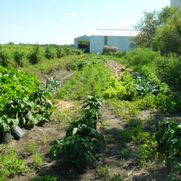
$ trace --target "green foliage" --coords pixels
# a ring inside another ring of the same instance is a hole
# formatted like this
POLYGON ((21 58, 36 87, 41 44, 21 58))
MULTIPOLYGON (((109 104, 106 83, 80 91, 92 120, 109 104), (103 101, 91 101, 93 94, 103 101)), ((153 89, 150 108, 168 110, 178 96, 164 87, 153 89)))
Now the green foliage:
POLYGON ((43 165, 44 163, 43 157, 42 154, 38 153, 36 153, 32 155, 33 159, 32 167, 37 168, 43 165))
POLYGON ((181 163, 177 163, 173 166, 172 166, 171 170, 168 175, 166 179, 166 181, 180 181, 181 175, 181 163))
POLYGON ((94 144, 89 140, 91 139, 83 138, 79 135, 76 135, 72 136, 66 137, 62 140, 57 141, 57 145, 54 145, 51 150, 51 151, 55 156, 58 154, 60 154, 64 162, 67 162, 72 164, 78 168, 84 168, 92 164, 98 159, 96 156, 96 150, 94 144))
POLYGON ((169 174, 167 179, 170 180, 176 181, 180 178, 181 170, 181 138, 180 140, 181 134, 181 125, 179 122, 173 121, 169 121, 161 120, 163 121, 159 121, 155 135, 158 143, 158 149, 160 156, 166 163, 166 165, 170 170, 169 174))
POLYGON ((13 177, 13 176, 22 174, 23 173, 28 171, 28 168, 24 162, 24 161, 19 158, 15 150, 8 148, 10 149, 4 148, 3 147, 0 151, 1 151, 0 158, 0 178, 4 179, 8 179, 9 177, 13 177))
POLYGON ((180 71, 181 63, 180 58, 178 58, 174 56, 168 56, 170 57, 165 57, 161 59, 159 59, 156 63, 156 72, 158 76, 161 80, 165 82, 173 88, 171 89, 177 90, 181 90, 181 76, 180 71))
POLYGON ((53 92, 54 94, 56 90, 61 83, 60 81, 53 78, 54 77, 49 77, 46 82, 46 91, 47 95, 49 93, 50 96, 53 92))
POLYGON ((10 56, 7 50, 6 50, 2 48, 0 48, 0 65, 6 67, 8 67, 10 64, 10 56))
POLYGON ((124 181, 123 177, 121 175, 117 174, 118 175, 114 175, 112 178, 111 177, 109 181, 124 181))
POLYGON ((156 141, 154 136, 151 136, 149 132, 144 131, 143 123, 141 121, 137 120, 132 120, 128 122, 126 129, 121 131, 121 140, 123 143, 127 143, 129 142, 134 146, 134 150, 128 150, 128 148, 123 149, 120 154, 121 157, 126 158, 128 157, 128 153, 132 155, 132 156, 135 160, 135 162, 141 166, 143 166, 147 161, 155 158, 157 154, 157 141, 156 141))
POLYGON ((129 100, 127 101, 137 100, 137 104, 142 104, 142 107, 148 108, 149 107, 154 107, 154 105, 160 110, 164 112, 174 112, 176 108, 176 105, 173 94, 165 83, 162 83, 157 79, 146 76, 138 72, 133 72, 132 75, 128 73, 124 74, 122 79, 123 80, 119 81, 115 78, 112 78, 110 84, 107 89, 103 92, 104 97, 107 98, 115 98, 123 100, 129 100))
POLYGON ((24 53, 16 50, 14 54, 14 59, 18 66, 23 67, 24 65, 24 61, 25 57, 24 53))
POLYGON ((73 71, 77 70, 81 71, 82 70, 86 67, 90 67, 99 64, 97 65, 102 64, 106 63, 104 62, 106 61, 102 58, 103 57, 99 58, 95 56, 91 55, 92 56, 86 56, 84 59, 84 57, 80 59, 80 58, 72 62, 68 63, 67 62, 66 68, 68 71, 73 70, 73 71))
POLYGON ((145 12, 143 17, 136 27, 137 30, 140 31, 140 32, 134 40, 135 42, 134 41, 134 46, 140 47, 144 47, 147 48, 151 46, 151 39, 155 32, 157 27, 158 27, 158 23, 159 23, 157 19, 158 17, 157 12, 155 11, 151 12, 145 12))
POLYGON ((11 128, 18 125, 19 123, 19 121, 16 117, 16 119, 9 118, 5 115, 4 114, 1 118, 0 116, 0 132, 3 133, 9 132, 11 128))
POLYGON ((181 26, 181 11, 179 11, 173 14, 175 15, 170 17, 167 20, 165 25, 157 29, 153 38, 152 39, 152 43, 153 49, 160 51, 160 52, 162 55, 166 55, 172 53, 179 55, 181 54, 181 38, 180 40, 181 34, 180 28, 181 26))
POLYGON ((66 69, 69 71, 74 70, 72 71, 76 71, 78 69, 77 64, 73 62, 74 63, 70 62, 72 63, 68 63, 66 66, 66 69))
POLYGON ((61 58, 66 56, 75 55, 80 55, 84 53, 80 50, 72 48, 68 46, 50 45, 38 45, 18 44, 20 45, 12 44, 4 44, 0 46, 0 65, 4 66, 5 67, 16 67, 18 66, 23 67, 28 66, 29 68, 29 64, 35 65, 36 64, 41 62, 45 63, 45 60, 47 61, 50 59, 61 58), (46 57, 48 60, 45 59, 46 57))
POLYGON ((63 162, 67 162, 73 166, 83 169, 88 166, 92 165, 92 164, 99 159, 96 155, 97 148, 97 144, 104 140, 101 134, 97 132, 96 127, 97 119, 101 118, 100 117, 100 109, 102 105, 102 103, 100 99, 95 95, 96 96, 89 96, 85 102, 84 101, 83 111, 84 115, 70 126, 68 130, 65 138, 61 140, 58 140, 56 145, 53 146, 50 151, 52 153, 56 156, 56 155, 60 155, 62 159, 63 162), (89 112, 86 111, 89 109, 89 112), (98 112, 99 114, 96 113, 98 112))
POLYGON ((31 156, 32 158, 32 163, 30 165, 31 168, 37 168, 43 165, 44 162, 42 154, 40 153, 38 149, 38 145, 36 143, 32 142, 26 142, 28 143, 24 144, 24 151, 23 149, 24 153, 22 153, 26 156, 27 154, 27 156, 31 156))
POLYGON ((25 73, 17 71, 13 69, 7 69, 0 66, 0 75, 1 73, 0 82, 0 94, 1 92, 0 100, 1 104, 0 105, 0 126, 1 132, 6 132, 10 130, 14 126, 20 124, 21 126, 28 125, 33 125, 48 120, 52 112, 52 106, 51 101, 47 98, 50 98, 50 91, 54 91, 54 87, 57 86, 57 82, 53 82, 52 80, 48 80, 46 88, 40 86, 40 84, 35 76, 25 73))
POLYGON ((75 72, 75 74, 72 78, 65 82, 64 87, 60 88, 57 92, 57 98, 72 99, 79 99, 83 98, 87 95, 93 94, 94 93, 98 95, 98 96, 102 96, 102 90, 109 84, 110 78, 110 77, 112 74, 110 71, 104 64, 100 63, 101 64, 89 65, 91 66, 86 66, 80 71, 75 72))
POLYGON ((85 116, 85 118, 92 120, 96 120, 100 119, 101 115, 102 101, 97 95, 92 95, 94 96, 88 96, 86 100, 85 99, 84 104, 82 108, 83 108, 85 116))
POLYGON ((56 49, 50 46, 47 46, 45 50, 45 57, 48 59, 52 59, 56 58, 57 54, 56 53, 56 49))
POLYGON ((31 180, 34 181, 58 181, 58 178, 57 177, 49 176, 40 176, 31 180))
POLYGON ((29 55, 29 60, 30 64, 34 65, 35 64, 39 63, 41 59, 42 56, 41 55, 39 46, 35 47, 29 55))
POLYGON ((98 173, 100 177, 105 177, 109 175, 110 168, 106 165, 102 166, 101 165, 98 169, 98 173))
POLYGON ((83 51, 79 49, 71 48, 67 46, 59 46, 61 47, 57 47, 56 54, 57 52, 57 58, 61 58, 65 56, 72 55, 79 55, 83 54, 83 51))
POLYGON ((166 161, 167 166, 170 167, 174 164, 173 163, 180 161, 181 155, 181 142, 180 138, 181 134, 181 124, 175 121, 160 121, 157 126, 157 130, 155 134, 158 142, 158 150, 162 155, 162 156, 166 161))
POLYGON ((143 18, 140 22, 136 27, 136 29, 140 31, 140 32, 134 40, 134 45, 138 47, 151 48, 152 48, 161 52, 161 54, 162 54, 166 55, 171 53, 175 53, 180 56, 181 39, 180 41, 180 32, 181 20, 180 22, 181 16, 181 12, 179 9, 171 8, 166 7, 159 12, 153 11, 155 12, 147 12, 145 13, 143 18))
POLYGON ((143 65, 147 65, 153 62, 155 62, 156 63, 161 57, 159 53, 155 52, 150 49, 142 48, 138 48, 136 49, 135 49, 129 53, 127 53, 125 58, 126 58, 128 65, 130 65, 136 67, 137 71, 139 70, 137 69, 141 69, 143 65))

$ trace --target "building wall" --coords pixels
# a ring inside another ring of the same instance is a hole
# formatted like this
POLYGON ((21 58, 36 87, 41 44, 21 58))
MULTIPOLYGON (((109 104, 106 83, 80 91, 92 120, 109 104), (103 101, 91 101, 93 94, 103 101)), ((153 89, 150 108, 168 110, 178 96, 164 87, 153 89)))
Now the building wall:
POLYGON ((90 37, 88 36, 80 36, 82 37, 75 38, 74 41, 74 48, 78 48, 78 45, 80 41, 90 41, 90 37))
POLYGON ((171 0, 171 7, 174 7, 181 8, 181 0, 171 0))
POLYGON ((104 45, 104 36, 91 36, 90 39, 90 52, 93 53, 102 53, 104 45))
POLYGON ((106 39, 105 36, 91 36, 90 39, 90 52, 98 53, 102 53, 103 51, 103 47, 107 45, 108 46, 110 46, 117 47, 119 51, 130 51, 131 49, 132 37, 128 37, 112 36, 108 36, 106 39))

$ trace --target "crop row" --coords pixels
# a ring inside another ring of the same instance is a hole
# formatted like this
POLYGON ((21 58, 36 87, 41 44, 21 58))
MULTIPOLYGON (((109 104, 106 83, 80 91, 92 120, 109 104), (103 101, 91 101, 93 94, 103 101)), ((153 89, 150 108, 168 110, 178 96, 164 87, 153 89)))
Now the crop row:
POLYGON ((36 64, 42 60, 45 59, 51 59, 60 58, 64 56, 71 55, 78 55, 82 53, 82 51, 72 48, 68 46, 53 46, 49 45, 45 46, 39 45, 25 46, 21 45, 0 45, 0 65, 7 67, 10 66, 14 66, 12 67, 18 66, 22 67, 31 64, 36 64))

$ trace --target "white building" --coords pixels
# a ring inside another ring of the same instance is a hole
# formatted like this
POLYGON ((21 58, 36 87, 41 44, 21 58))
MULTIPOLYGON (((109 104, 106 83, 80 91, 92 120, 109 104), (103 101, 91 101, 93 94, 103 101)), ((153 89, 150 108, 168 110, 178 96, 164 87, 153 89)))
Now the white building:
POLYGON ((173 7, 180 8, 181 10, 181 0, 171 0, 171 5, 170 3, 171 7, 173 7))
POLYGON ((90 37, 86 36, 82 36, 74 39, 74 47, 77 48, 85 48, 84 46, 85 44, 88 46, 89 52, 94 53, 102 53, 103 51, 104 46, 110 46, 115 47, 120 51, 130 51, 131 49, 132 39, 139 33, 136 31, 131 30, 115 29, 99 29, 92 35, 90 37), (88 41, 87 42, 87 43, 84 42, 88 41))

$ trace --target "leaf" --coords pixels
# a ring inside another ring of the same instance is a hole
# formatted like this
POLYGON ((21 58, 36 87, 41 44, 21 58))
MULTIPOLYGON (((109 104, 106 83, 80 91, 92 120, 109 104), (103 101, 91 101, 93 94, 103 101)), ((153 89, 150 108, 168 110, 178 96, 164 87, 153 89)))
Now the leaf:
POLYGON ((72 134, 73 136, 77 133, 79 129, 78 128, 74 128, 72 134))

